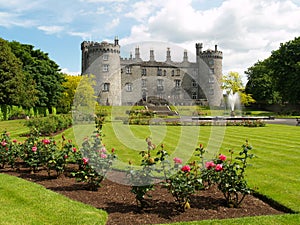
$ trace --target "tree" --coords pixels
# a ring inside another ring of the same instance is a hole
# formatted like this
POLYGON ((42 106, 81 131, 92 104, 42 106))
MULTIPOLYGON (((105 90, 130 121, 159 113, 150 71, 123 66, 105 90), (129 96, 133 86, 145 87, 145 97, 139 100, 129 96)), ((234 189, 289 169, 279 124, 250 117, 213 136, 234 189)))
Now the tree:
POLYGON ((8 107, 12 105, 22 105, 22 96, 24 88, 22 87, 24 79, 24 75, 22 71, 22 64, 20 60, 14 55, 7 41, 0 38, 0 98, 1 110, 5 121, 7 118, 8 107))
POLYGON ((275 88, 274 79, 272 79, 271 71, 268 68, 268 60, 270 59, 267 59, 263 61, 259 61, 256 63, 245 72, 247 74, 248 80, 245 90, 247 94, 251 94, 252 96, 258 104, 265 104, 263 103, 271 104, 278 103, 282 100, 281 99, 278 92, 275 88))
POLYGON ((299 103, 300 95, 300 36, 291 41, 289 41, 284 44, 280 44, 280 48, 276 51, 272 51, 271 56, 263 61, 259 61, 247 70, 246 73, 248 76, 248 82, 246 86, 246 93, 252 94, 255 100, 259 103, 273 104, 276 103, 290 103, 295 104, 299 103))
POLYGON ((64 75, 66 81, 62 84, 65 89, 65 90, 62 96, 58 105, 58 111, 60 111, 66 113, 70 111, 73 104, 74 98, 76 91, 77 88, 82 78, 82 76, 73 76, 65 74, 64 75))
POLYGON ((268 62, 268 66, 271 72, 272 76, 275 81, 275 86, 277 90, 280 94, 282 98, 285 102, 293 103, 299 103, 300 95, 300 36, 291 41, 289 41, 284 44, 280 44, 280 48, 272 53, 268 62))
POLYGON ((238 93, 240 95, 241 103, 243 103, 245 105, 249 105, 250 103, 254 103, 255 101, 250 94, 245 93, 245 88, 242 81, 241 76, 236 72, 232 72, 232 71, 228 73, 228 75, 223 76, 222 81, 222 89, 224 89, 226 91, 227 95, 238 93))
POLYGON ((75 109, 84 112, 93 112, 95 107, 96 101, 96 99, 94 87, 96 83, 95 82, 95 76, 93 75, 82 75, 81 81, 80 82, 76 90, 76 92, 74 98, 74 105, 75 109))
POLYGON ((45 53, 40 50, 34 50, 34 46, 13 41, 9 43, 14 53, 23 63, 23 70, 26 75, 28 79, 34 80, 36 87, 37 92, 36 94, 37 100, 34 106, 43 107, 48 107, 50 114, 53 107, 57 106, 64 90, 62 84, 65 80, 64 81, 64 76, 60 71, 59 67, 54 61, 49 58, 47 53, 45 53))

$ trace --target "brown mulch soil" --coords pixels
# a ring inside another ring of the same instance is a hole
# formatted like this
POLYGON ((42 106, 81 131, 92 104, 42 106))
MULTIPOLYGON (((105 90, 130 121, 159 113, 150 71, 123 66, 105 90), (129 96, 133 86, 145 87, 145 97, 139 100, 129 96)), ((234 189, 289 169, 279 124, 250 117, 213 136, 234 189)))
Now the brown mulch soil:
MULTIPOLYGON (((220 219, 262 215, 283 214, 284 212, 277 207, 276 209, 258 198, 251 195, 246 196, 240 208, 230 208, 226 207, 223 195, 215 188, 199 191, 192 196, 190 204, 192 207, 184 212, 177 212, 173 196, 168 193, 166 189, 157 186, 155 191, 151 191, 152 196, 150 208, 142 210, 137 206, 134 195, 130 191, 130 186, 120 184, 106 179, 102 182, 102 186, 96 191, 90 191, 87 184, 76 182, 74 178, 63 175, 58 178, 48 177, 46 171, 40 171, 34 174, 30 174, 28 170, 22 170, 17 172, 10 169, 2 169, 0 171, 12 175, 40 184, 53 191, 57 192, 70 198, 93 206, 97 208, 105 210, 109 214, 108 225, 115 225, 120 224, 133 225, 171 223, 181 221, 194 221, 210 219, 220 219)), ((118 172, 114 172, 116 173, 118 177, 118 172)))

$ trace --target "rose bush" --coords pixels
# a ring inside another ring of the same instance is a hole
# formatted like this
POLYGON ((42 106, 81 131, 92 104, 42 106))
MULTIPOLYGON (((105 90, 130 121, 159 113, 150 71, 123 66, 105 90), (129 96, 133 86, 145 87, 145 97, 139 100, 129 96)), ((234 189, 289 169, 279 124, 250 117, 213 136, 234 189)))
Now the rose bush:
POLYGON ((249 152, 252 148, 247 142, 242 146, 242 150, 237 157, 233 161, 233 152, 234 151, 230 150, 231 158, 229 161, 226 156, 221 154, 215 159, 212 160, 205 163, 205 168, 202 169, 202 180, 206 183, 208 189, 212 184, 216 184, 218 188, 223 194, 225 198, 226 202, 229 207, 239 207, 243 200, 246 195, 251 193, 251 189, 247 185, 244 172, 247 166, 247 160, 253 158, 254 156, 253 154, 249 154, 249 152))

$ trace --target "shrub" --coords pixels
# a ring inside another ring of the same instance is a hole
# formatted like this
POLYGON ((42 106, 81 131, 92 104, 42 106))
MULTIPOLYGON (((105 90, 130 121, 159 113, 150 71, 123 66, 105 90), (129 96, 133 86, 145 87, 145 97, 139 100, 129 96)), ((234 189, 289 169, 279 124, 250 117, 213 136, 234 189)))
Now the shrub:
POLYGON ((193 193, 195 193, 195 191, 203 188, 202 181, 200 174, 198 171, 199 170, 198 166, 194 163, 187 165, 182 166, 179 162, 179 158, 174 158, 174 166, 173 170, 177 170, 177 172, 169 178, 168 178, 166 184, 165 182, 165 186, 175 199, 175 203, 176 202, 179 209, 179 210, 184 211, 190 208, 190 198, 193 193))
POLYGON ((72 125, 72 116, 69 114, 60 114, 58 115, 51 115, 47 117, 40 117, 32 118, 26 121, 25 125, 29 127, 31 129, 35 128, 33 129, 39 130, 40 133, 44 135, 50 135, 59 131, 61 131, 68 128, 72 125))
POLYGON ((16 140, 11 140, 10 136, 8 132, 4 131, 1 136, 0 143, 0 168, 4 168, 6 164, 10 165, 13 169, 14 168, 16 161, 19 156, 19 145, 16 140))
POLYGON ((111 167, 113 162, 116 156, 113 150, 112 153, 108 153, 104 145, 102 144, 101 139, 100 130, 98 129, 92 137, 91 142, 87 137, 84 141, 80 150, 82 154, 82 158, 76 162, 80 163, 79 164, 79 170, 71 174, 76 178, 76 180, 80 182, 87 182, 90 186, 91 190, 96 191, 100 186, 107 173, 111 167))
POLYGON ((239 207, 243 200, 246 195, 251 193, 250 189, 247 185, 244 175, 245 170, 247 166, 247 160, 255 155, 248 153, 253 148, 246 142, 242 147, 242 151, 240 152, 238 157, 235 158, 235 162, 232 158, 233 151, 230 151, 231 156, 229 161, 225 155, 220 155, 216 158, 211 161, 206 162, 205 167, 202 171, 202 179, 209 185, 216 184, 218 188, 223 194, 225 198, 226 202, 229 207, 239 207))
POLYGON ((139 207, 142 208, 148 207, 150 205, 146 197, 150 197, 151 198, 152 196, 148 194, 149 191, 154 190, 154 177, 153 172, 156 171, 155 166, 155 165, 159 159, 151 156, 151 150, 154 150, 157 146, 153 145, 150 138, 146 138, 146 141, 148 146, 147 151, 142 151, 139 153, 142 157, 141 163, 142 169, 138 170, 135 170, 130 163, 130 169, 128 173, 129 180, 132 185, 131 186, 131 192, 134 194, 139 207))

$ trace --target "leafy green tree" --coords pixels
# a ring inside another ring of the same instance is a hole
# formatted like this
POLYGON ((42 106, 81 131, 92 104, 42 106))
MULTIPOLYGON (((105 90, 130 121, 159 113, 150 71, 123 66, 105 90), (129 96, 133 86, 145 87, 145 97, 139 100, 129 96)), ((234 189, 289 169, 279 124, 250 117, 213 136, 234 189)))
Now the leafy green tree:
POLYGON ((60 71, 59 67, 54 61, 49 58, 47 53, 45 53, 40 50, 35 50, 34 46, 13 41, 9 43, 14 53, 23 63, 23 70, 27 77, 33 79, 35 83, 37 92, 36 94, 37 100, 34 106, 43 107, 48 107, 50 114, 52 111, 52 107, 57 106, 62 95, 64 91, 62 84, 65 80, 64 81, 64 76, 60 71))
POLYGON ((255 100, 259 103, 273 104, 276 103, 291 103, 295 104, 299 103, 300 95, 300 37, 295 38, 295 39, 280 45, 279 49, 271 53, 271 56, 263 61, 259 61, 249 68, 246 72, 248 76, 248 82, 246 86, 246 93, 252 94, 255 100))
POLYGON ((70 111, 73 104, 74 98, 76 91, 77 88, 82 78, 82 76, 75 76, 64 74, 65 78, 66 81, 62 84, 65 89, 65 90, 60 100, 58 107, 58 111, 60 111, 64 113, 66 113, 70 111))
POLYGON ((252 96, 258 104, 266 104, 264 103, 270 104, 279 103, 281 100, 279 93, 275 88, 274 79, 272 79, 272 75, 271 72, 268 67, 268 60, 270 59, 267 59, 263 61, 259 61, 256 63, 246 71, 245 72, 247 75, 248 81, 246 85, 245 92, 252 95, 252 96))
POLYGON ((94 87, 96 83, 95 82, 95 76, 93 75, 82 75, 82 77, 78 86, 76 90, 73 103, 76 110, 78 110, 82 112, 89 112, 94 111, 95 105, 96 103, 96 99, 94 87))
POLYGON ((5 40, 0 38, 0 98, 1 110, 3 114, 4 119, 7 120, 7 114, 9 106, 14 105, 20 105, 22 97, 22 85, 24 80, 24 76, 22 72, 22 63, 12 52, 8 42, 5 40))
POLYGON ((282 98, 285 102, 294 103, 299 103, 300 95, 300 37, 299 37, 280 45, 280 49, 273 51, 269 61, 269 65, 268 66, 271 71, 273 79, 275 80, 275 87, 280 94, 282 98))
POLYGON ((228 75, 223 76, 222 82, 223 82, 222 88, 226 91, 227 95, 231 94, 229 93, 236 94, 234 93, 239 93, 241 101, 244 105, 249 105, 250 103, 254 103, 255 101, 250 94, 245 93, 245 88, 242 81, 241 77, 238 72, 232 72, 232 71, 228 73, 228 75))

